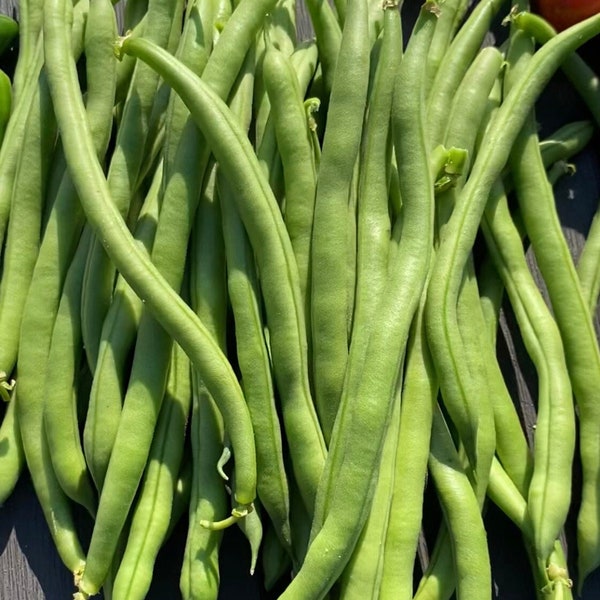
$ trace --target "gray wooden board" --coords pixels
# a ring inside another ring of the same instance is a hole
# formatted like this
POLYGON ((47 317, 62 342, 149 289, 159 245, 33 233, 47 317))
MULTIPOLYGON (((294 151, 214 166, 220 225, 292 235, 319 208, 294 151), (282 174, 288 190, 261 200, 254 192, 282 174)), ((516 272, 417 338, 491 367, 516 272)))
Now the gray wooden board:
MULTIPOLYGON (((71 577, 58 558, 28 476, 24 474, 11 498, 0 510, 0 600, 60 600, 70 598, 74 588, 71 577)), ((567 239, 575 257, 579 254, 600 196, 600 157, 597 135, 591 146, 576 159, 577 174, 559 183, 556 189, 557 204, 567 239)), ((493 597, 503 600, 532 600, 534 596, 528 564, 518 530, 491 504, 486 510, 485 518, 488 530, 494 581, 493 597)), ((515 321, 508 305, 503 311, 498 351, 508 384, 519 406, 526 429, 533 425, 536 388, 534 372, 518 335, 515 321)), ((272 598, 277 594, 267 594, 262 590, 260 568, 253 578, 247 572, 248 558, 246 542, 235 528, 224 535, 222 558, 222 583, 220 596, 221 600, 272 598)), ((542 134, 550 132, 563 123, 582 118, 585 110, 565 79, 559 74, 552 81, 538 106, 538 116, 542 134)), ((186 524, 183 520, 159 555, 152 588, 148 596, 150 600, 178 598, 179 569, 186 524)), ((433 494, 428 494, 426 501, 427 520, 425 526, 427 541, 431 543, 440 516, 433 494)), ((600 570, 589 578, 584 589, 583 600, 600 599, 600 570)), ((575 494, 573 511, 568 520, 565 534, 568 548, 573 548, 577 498, 575 494)), ((300 3, 298 24, 301 37, 310 36, 310 27, 305 8, 300 3)), ((585 48, 585 56, 598 72, 600 67, 598 42, 585 48)), ((404 8, 407 33, 420 1, 406 0, 404 8)), ((0 13, 16 15, 15 2, 0 0, 0 13)), ((89 535, 91 523, 83 513, 77 517, 84 538, 89 535)), ((578 464, 574 466, 575 490, 579 479, 578 464)))

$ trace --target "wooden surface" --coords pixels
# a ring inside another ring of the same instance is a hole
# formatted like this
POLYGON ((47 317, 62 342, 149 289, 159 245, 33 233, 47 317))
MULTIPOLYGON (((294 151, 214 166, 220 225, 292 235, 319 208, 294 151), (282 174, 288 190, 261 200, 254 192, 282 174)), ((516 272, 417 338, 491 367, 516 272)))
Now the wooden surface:
MULTIPOLYGON (((13 495, 0 511, 0 600, 59 600, 72 598, 73 586, 70 575, 58 559, 28 477, 24 473, 13 495)), ((556 188, 557 203, 567 238, 575 256, 579 254, 600 196, 600 155, 597 135, 591 147, 576 159, 577 173, 572 177, 563 179, 556 188)), ((485 517, 488 528, 494 579, 494 597, 503 600, 530 600, 534 598, 528 563, 516 528, 494 506, 489 506, 485 517)), ((511 392, 521 407, 525 426, 530 430, 533 425, 533 399, 537 396, 534 371, 517 336, 510 335, 516 330, 511 312, 508 308, 504 313, 498 348, 511 392)), ((234 548, 236 558, 245 550, 245 540, 233 529, 226 534, 222 551, 222 584, 220 598, 252 600, 266 597, 260 590, 260 569, 252 579, 246 572, 247 560, 232 559, 234 548)), ((587 112, 562 76, 558 75, 553 80, 537 108, 542 136, 568 121, 581 119, 587 112)), ((178 577, 186 523, 182 522, 159 556, 154 584, 148 596, 150 600, 164 600, 178 597, 178 577)), ((583 600, 600 599, 600 571, 589 578, 584 590, 583 600)), ((585 56, 599 71, 598 44, 585 48, 585 56)), ((299 29, 303 37, 309 36, 308 19, 300 6, 299 29)), ((405 4, 406 22, 411 22, 414 11, 420 2, 407 0, 405 4)), ((575 515, 572 513, 566 528, 567 545, 572 547, 575 515)), ((1 1, 0 12, 15 14, 13 3, 1 1)), ((82 530, 89 532, 91 524, 83 513, 79 519, 82 530)), ((576 464, 574 481, 578 481, 578 468, 576 464)))

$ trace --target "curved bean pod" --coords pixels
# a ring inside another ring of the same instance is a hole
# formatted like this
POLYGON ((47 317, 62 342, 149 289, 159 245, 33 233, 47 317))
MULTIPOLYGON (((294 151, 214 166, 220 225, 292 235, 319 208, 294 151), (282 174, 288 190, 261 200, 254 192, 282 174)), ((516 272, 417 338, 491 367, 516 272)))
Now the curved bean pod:
POLYGON ((53 95, 61 100, 58 104, 57 113, 68 163, 73 164, 74 179, 90 223, 100 232, 117 267, 129 280, 132 286, 153 310, 169 332, 179 343, 202 373, 205 382, 214 392, 230 434, 238 467, 237 501, 245 507, 254 500, 256 475, 252 427, 238 382, 230 366, 204 327, 185 304, 153 267, 147 255, 135 245, 122 219, 112 203, 107 183, 95 156, 78 87, 75 66, 69 55, 69 41, 64 32, 64 18, 68 13, 62 0, 46 3, 44 31, 45 31, 46 55, 53 95))
POLYGON ((269 328, 275 377, 283 402, 284 423, 287 435, 302 442, 290 444, 294 471, 301 484, 303 497, 308 506, 312 506, 324 459, 324 444, 312 402, 308 379, 307 348, 302 303, 297 272, 289 239, 278 207, 244 132, 222 101, 199 79, 159 48, 143 40, 125 38, 121 43, 121 50, 147 60, 175 88, 189 108, 196 122, 202 129, 223 171, 230 174, 230 181, 236 192, 236 206, 246 228, 256 256, 267 313, 267 324, 269 328))

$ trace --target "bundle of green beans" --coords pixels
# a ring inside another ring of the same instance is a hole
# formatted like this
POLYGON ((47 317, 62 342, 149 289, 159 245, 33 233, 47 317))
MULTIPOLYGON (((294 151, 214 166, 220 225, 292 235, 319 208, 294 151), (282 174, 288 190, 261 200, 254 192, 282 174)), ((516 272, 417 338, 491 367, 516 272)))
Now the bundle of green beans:
POLYGON ((592 320, 600 291, 600 219, 595 220, 577 265, 571 256, 556 211, 553 188, 571 157, 586 146, 600 120, 597 78, 574 50, 600 33, 600 14, 557 35, 522 2, 426 0, 410 24, 398 0, 305 0, 127 0, 121 38, 111 0, 25 0, 21 2, 17 67, 0 92, 0 229, 2 241, 0 292, 0 391, 7 404, 0 430, 0 502, 7 499, 26 466, 61 560, 74 577, 76 600, 103 593, 105 598, 133 600, 147 596, 158 552, 182 518, 187 528, 178 595, 186 599, 219 597, 219 553, 224 529, 238 526, 248 540, 251 573, 258 569, 264 593, 285 599, 358 598, 481 600, 493 593, 484 511, 490 500, 520 529, 534 581, 530 597, 570 599, 600 562, 600 352, 592 320), (495 346, 504 291, 537 376, 537 413, 533 439, 528 439, 495 346), (540 142, 535 115, 535 102, 561 65, 590 110, 540 142), (426 478, 443 516, 428 558, 415 563, 424 528, 426 478), (567 554, 562 533, 577 496, 577 544, 567 554), (508 28, 503 45, 481 47, 491 26, 505 17, 508 28), (298 40, 297 12, 308 9, 316 40, 298 40), (82 540, 75 504, 85 509, 91 522, 91 538, 82 540), (525 259, 531 244, 551 309, 525 259), (573 464, 581 464, 581 486, 572 481, 573 464))

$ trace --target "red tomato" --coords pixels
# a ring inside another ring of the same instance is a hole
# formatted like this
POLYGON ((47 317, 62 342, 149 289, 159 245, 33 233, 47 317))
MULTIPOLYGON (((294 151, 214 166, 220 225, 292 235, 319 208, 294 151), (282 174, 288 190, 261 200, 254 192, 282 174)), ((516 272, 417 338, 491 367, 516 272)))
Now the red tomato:
POLYGON ((561 31, 574 24, 600 12, 600 0, 536 0, 534 7, 538 13, 542 16, 559 31, 561 31))

